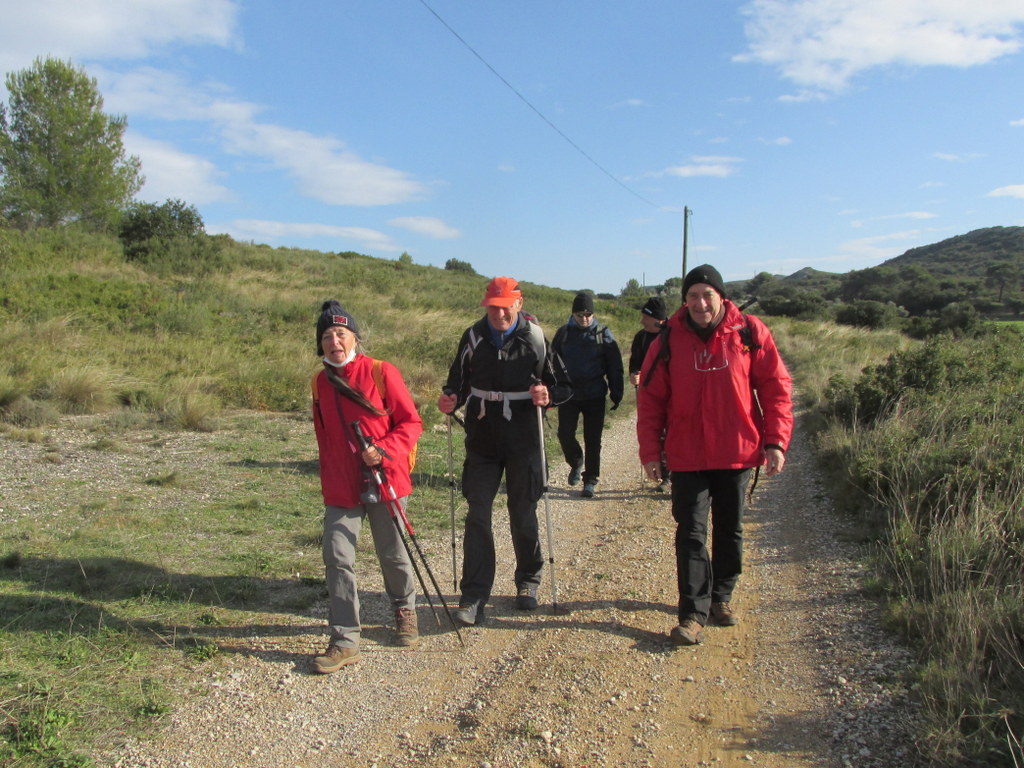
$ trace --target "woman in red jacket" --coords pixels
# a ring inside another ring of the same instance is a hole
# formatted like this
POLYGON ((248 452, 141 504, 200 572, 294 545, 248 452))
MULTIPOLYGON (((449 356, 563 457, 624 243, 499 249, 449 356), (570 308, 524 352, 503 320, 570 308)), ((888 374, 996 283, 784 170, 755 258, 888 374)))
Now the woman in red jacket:
POLYGON ((422 430, 421 418, 398 369, 389 363, 375 360, 362 353, 357 322, 337 301, 325 301, 317 325, 317 351, 323 356, 324 368, 313 379, 313 419, 319 449, 321 485, 325 507, 323 551, 329 600, 330 641, 325 653, 313 659, 313 671, 327 674, 358 660, 360 631, 358 594, 354 568, 357 541, 363 519, 368 518, 388 597, 395 612, 397 645, 412 646, 418 642, 414 573, 407 549, 387 507, 367 468, 380 465, 402 506, 411 491, 410 459, 422 430), (356 420, 373 445, 361 451, 352 425, 356 420))
POLYGON ((723 280, 715 268, 705 264, 690 271, 683 280, 684 306, 668 320, 666 333, 652 343, 641 373, 637 427, 641 461, 649 478, 662 482, 662 455, 671 474, 673 515, 677 523, 675 542, 679 596, 679 623, 670 634, 676 644, 693 645, 702 641, 702 628, 710 622, 727 627, 738 622, 730 603, 742 565, 742 519, 745 493, 753 468, 765 465, 767 476, 781 472, 792 431, 791 379, 767 327, 756 317, 745 315, 726 298, 723 280), (711 555, 707 546, 709 511, 712 524, 711 555))

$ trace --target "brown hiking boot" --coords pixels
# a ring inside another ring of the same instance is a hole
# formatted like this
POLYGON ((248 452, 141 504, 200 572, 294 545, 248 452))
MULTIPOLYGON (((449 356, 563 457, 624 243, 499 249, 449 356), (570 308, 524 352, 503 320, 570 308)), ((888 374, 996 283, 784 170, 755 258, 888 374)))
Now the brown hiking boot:
POLYGON ((323 655, 317 656, 312 660, 312 671, 322 674, 327 674, 335 672, 344 666, 355 663, 360 657, 358 648, 352 647, 342 647, 331 643, 323 655))
POLYGON ((735 626, 739 621, 735 613, 731 608, 729 602, 713 602, 711 605, 709 615, 710 622, 719 626, 735 626))
POLYGON ((679 625, 673 628, 670 633, 670 639, 676 645, 696 645, 702 642, 703 638, 702 631, 703 627, 692 615, 679 625))
POLYGON ((396 637, 396 642, 397 646, 410 647, 418 645, 419 639, 417 616, 414 608, 400 608, 395 611, 396 637))

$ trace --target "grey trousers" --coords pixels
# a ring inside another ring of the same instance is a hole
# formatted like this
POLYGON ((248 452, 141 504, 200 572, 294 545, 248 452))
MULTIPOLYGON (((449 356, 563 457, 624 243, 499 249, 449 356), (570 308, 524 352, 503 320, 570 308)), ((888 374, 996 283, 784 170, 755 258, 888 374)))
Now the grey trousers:
MULTIPOLYGON (((416 596, 413 568, 399 533, 385 503, 374 503, 352 508, 325 506, 323 549, 326 585, 329 593, 329 617, 330 643, 343 647, 358 647, 360 633, 359 600, 354 567, 358 538, 364 516, 369 519, 374 545, 383 575, 385 591, 390 599, 394 610, 405 608, 415 609, 416 596)), ((404 506, 405 497, 399 502, 404 506)))

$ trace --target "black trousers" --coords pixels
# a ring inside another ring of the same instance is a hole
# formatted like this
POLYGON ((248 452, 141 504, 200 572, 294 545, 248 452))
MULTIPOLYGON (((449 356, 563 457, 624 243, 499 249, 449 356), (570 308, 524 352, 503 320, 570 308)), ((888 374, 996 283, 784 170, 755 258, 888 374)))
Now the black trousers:
POLYGON ((539 585, 543 563, 537 515, 537 504, 543 492, 540 451, 538 442, 532 450, 528 443, 499 456, 486 456, 468 449, 463 469, 462 489, 468 505, 463 542, 463 565, 460 583, 461 602, 478 602, 481 606, 489 600, 496 574, 496 559, 492 520, 493 505, 504 473, 511 537, 516 560, 514 579, 516 587, 539 585))
POLYGON ((694 472, 672 472, 672 512, 677 524, 675 538, 680 624, 692 616, 706 626, 711 602, 729 602, 742 569, 742 520, 746 491, 752 469, 748 469, 710 470, 694 472), (707 547, 710 517, 711 551, 707 547))
POLYGON ((583 400, 571 400, 564 404, 558 406, 558 420, 557 435, 561 449, 569 466, 574 467, 582 456, 585 461, 582 477, 584 483, 596 484, 599 480, 601 467, 601 442, 605 419, 606 397, 583 400), (583 432, 584 444, 582 448, 576 437, 579 418, 582 414, 583 420, 583 432))

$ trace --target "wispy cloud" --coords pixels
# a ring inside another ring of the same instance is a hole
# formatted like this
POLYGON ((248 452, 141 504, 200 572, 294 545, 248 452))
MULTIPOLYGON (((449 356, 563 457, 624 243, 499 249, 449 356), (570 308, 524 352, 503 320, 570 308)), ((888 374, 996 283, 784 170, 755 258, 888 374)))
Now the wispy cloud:
POLYGON ((763 144, 771 146, 787 146, 792 144, 792 138, 785 136, 781 136, 773 139, 759 138, 758 141, 763 144))
POLYGON ((936 159, 948 162, 966 162, 980 158, 982 155, 975 153, 959 154, 961 153, 952 153, 936 152, 931 156, 936 159))
POLYGON ((1010 122, 1011 127, 1012 126, 1019 127, 1024 127, 1024 119, 1019 119, 1021 120, 1014 120, 1010 122))
POLYGON ((615 110, 625 108, 633 108, 649 106, 648 102, 642 99, 636 98, 630 98, 615 103, 611 105, 610 109, 615 110))
POLYGON ((447 224, 439 218, 420 216, 422 217, 401 217, 392 219, 387 222, 393 226, 401 228, 436 239, 453 239, 462 236, 460 230, 447 224))
POLYGON ((218 181, 223 175, 212 162, 196 155, 186 153, 169 143, 154 140, 128 131, 125 136, 125 148, 131 154, 136 155, 141 159, 146 180, 139 197, 152 202, 161 202, 168 199, 181 199, 197 204, 230 200, 232 193, 218 181))
POLYGON ((922 235, 921 230, 908 230, 870 237, 851 240, 841 243, 833 260, 844 260, 852 258, 860 260, 870 260, 875 262, 898 256, 907 250, 906 244, 920 239, 922 235))
POLYGON ((39 54, 78 61, 140 58, 175 44, 209 44, 225 47, 236 46, 236 19, 241 5, 233 0, 162 0, 158 2, 112 2, 108 0, 36 0, 29 2, 4 4, 4 23, 0 27, 0 71, 26 68, 39 54), (39 51, 38 40, 47 40, 46 51, 39 51))
MULTIPOLYGON (((148 68, 121 75, 105 73, 110 82, 111 103, 115 109, 170 120, 191 120, 209 125, 218 137, 223 149, 231 154, 258 159, 290 176, 300 194, 332 205, 361 206, 386 205, 423 199, 429 188, 404 171, 363 159, 335 137, 315 135, 305 131, 260 121, 257 116, 264 110, 260 105, 227 97, 216 84, 193 86, 174 74, 148 68)), ((144 172, 149 176, 151 170, 144 165, 144 172)))
POLYGON ((723 156, 693 156, 690 163, 668 167, 660 170, 646 173, 642 177, 681 177, 685 178, 706 176, 724 178, 732 175, 737 169, 738 164, 742 162, 742 158, 723 156))
POLYGON ((1021 50, 1024 6, 1016 0, 989 0, 979 3, 927 0, 752 0, 744 9, 749 50, 733 58, 737 62, 757 62, 778 68, 782 75, 802 88, 802 98, 813 98, 816 94, 841 92, 855 75, 873 68, 893 65, 969 67, 986 63, 1021 50))
POLYGON ((1001 187, 989 192, 987 196, 996 197, 1011 197, 1024 199, 1024 185, 1011 185, 1007 186, 1001 187))
POLYGON ((396 252, 402 250, 386 234, 370 228, 337 226, 317 223, 300 223, 247 219, 238 219, 225 224, 211 224, 206 228, 212 233, 225 233, 238 240, 253 240, 277 242, 297 238, 332 238, 349 248, 353 243, 377 251, 389 251, 396 252))
POLYGON ((868 218, 853 220, 850 224, 854 227, 860 227, 869 222, 892 220, 902 220, 906 219, 913 220, 925 220, 935 218, 936 214, 930 212, 918 211, 910 211, 908 212, 882 215, 868 218))

